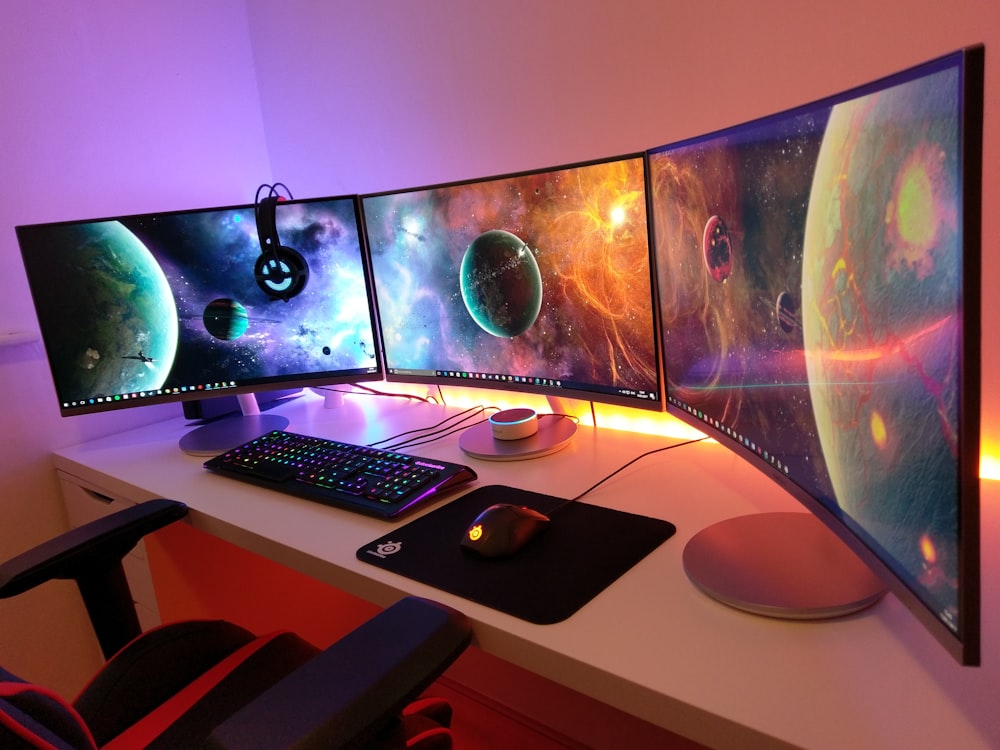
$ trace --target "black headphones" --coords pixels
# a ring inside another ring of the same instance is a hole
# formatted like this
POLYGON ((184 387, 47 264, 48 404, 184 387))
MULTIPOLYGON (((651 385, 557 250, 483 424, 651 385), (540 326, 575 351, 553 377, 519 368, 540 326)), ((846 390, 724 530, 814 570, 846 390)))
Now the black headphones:
POLYGON ((291 200, 291 193, 282 182, 271 185, 264 184, 259 187, 255 199, 255 216, 261 252, 254 265, 254 274, 257 285, 272 299, 280 299, 286 302, 303 290, 308 279, 308 266, 302 255, 294 249, 282 245, 278 235, 275 216, 277 203, 282 199, 279 188, 283 188, 291 200), (261 199, 261 193, 267 189, 267 195, 261 199))

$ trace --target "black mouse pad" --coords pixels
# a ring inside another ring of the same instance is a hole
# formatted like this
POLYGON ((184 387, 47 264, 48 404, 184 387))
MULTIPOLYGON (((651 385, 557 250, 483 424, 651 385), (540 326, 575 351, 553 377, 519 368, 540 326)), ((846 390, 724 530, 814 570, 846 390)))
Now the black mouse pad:
POLYGON ((359 549, 356 556, 361 560, 534 623, 553 624, 569 617, 677 531, 673 523, 578 502, 570 503, 552 516, 550 527, 513 557, 498 559, 479 559, 460 549, 459 543, 464 532, 482 510, 495 503, 517 503, 546 513, 565 501, 560 498, 499 485, 482 486, 448 504, 389 533, 359 549))

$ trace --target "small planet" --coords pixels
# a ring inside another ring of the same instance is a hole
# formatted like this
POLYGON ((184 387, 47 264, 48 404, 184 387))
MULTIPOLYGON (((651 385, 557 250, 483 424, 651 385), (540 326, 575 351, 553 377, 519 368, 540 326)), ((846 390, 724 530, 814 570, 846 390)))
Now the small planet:
POLYGON ((801 324, 798 314, 798 305, 796 300, 792 294, 788 291, 784 291, 779 294, 775 303, 775 309, 776 315, 780 328, 786 333, 790 333, 801 328, 801 324))
POLYGON ((206 306, 203 316, 204 328, 215 338, 228 341, 238 339, 246 332, 249 322, 247 310, 240 302, 230 298, 220 298, 212 301, 206 306))
POLYGON ((493 336, 511 338, 524 333, 534 324, 541 310, 542 294, 542 278, 537 262, 531 250, 524 241, 512 233, 502 230, 489 230, 479 235, 469 246, 462 260, 460 271, 460 284, 463 301, 474 321, 485 331, 493 336))

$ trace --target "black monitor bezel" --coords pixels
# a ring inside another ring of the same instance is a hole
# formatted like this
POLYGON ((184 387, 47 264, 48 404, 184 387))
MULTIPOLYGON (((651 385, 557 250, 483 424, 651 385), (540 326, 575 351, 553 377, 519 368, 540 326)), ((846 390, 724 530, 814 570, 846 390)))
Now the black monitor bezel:
MULTIPOLYGON (((642 151, 533 169, 439 183, 367 193, 358 197, 364 222, 366 199, 476 184, 529 176, 635 159, 641 162, 644 181, 649 277, 649 293, 652 306, 653 350, 658 391, 651 397, 644 397, 591 390, 579 387, 566 387, 506 379, 502 373, 463 373, 452 376, 436 372, 400 371, 390 365, 388 350, 384 338, 381 313, 379 311, 380 335, 379 349, 382 353, 386 381, 442 387, 467 387, 537 395, 555 399, 568 399, 661 412, 665 410, 661 341, 655 296, 656 292, 649 219, 649 202, 646 152, 642 151)), ((373 285, 376 310, 379 310, 378 288, 373 274, 373 285)), ((370 239, 366 221, 364 235, 368 243, 370 239)), ((371 262, 371 250, 369 246, 368 255, 371 262)))
MULTIPOLYGON (((961 368, 961 397, 958 406, 959 452, 956 494, 959 504, 958 572, 961 582, 958 591, 959 626, 953 631, 929 608, 915 591, 866 543, 860 531, 748 447, 728 436, 723 429, 716 428, 712 421, 690 413, 672 399, 669 373, 670 353, 663 338, 665 411, 712 437, 773 480, 815 515, 867 564, 903 604, 958 663, 968 666, 980 665, 981 593, 979 495, 981 398, 981 255, 983 107, 984 99, 984 47, 975 45, 798 107, 647 150, 647 158, 660 153, 701 143, 750 127, 754 127, 864 95, 953 66, 960 70, 960 128, 962 211, 962 299, 963 321, 959 345, 961 368)), ((655 216, 651 205, 649 214, 654 265, 657 261, 655 216)), ((662 336, 667 336, 661 313, 657 316, 662 336)), ((653 202, 651 184, 646 193, 653 202)))
MULTIPOLYGON (((384 380, 384 367, 377 320, 373 297, 371 272, 364 233, 359 198, 355 193, 311 198, 280 200, 275 210, 279 212, 284 204, 289 206, 336 201, 351 201, 356 229, 358 234, 360 259, 364 276, 369 317, 372 323, 373 343, 376 349, 373 366, 354 370, 337 370, 269 376, 218 388, 192 388, 176 392, 168 392, 138 396, 117 394, 124 397, 117 400, 110 398, 94 404, 67 405, 61 400, 52 365, 55 345, 47 335, 43 322, 37 314, 40 334, 53 383, 54 395, 61 416, 66 417, 115 411, 142 406, 188 402, 209 398, 235 396, 280 390, 290 390, 328 385, 376 381, 384 380)), ((240 211, 255 215, 255 203, 249 203, 164 211, 114 215, 92 218, 22 224, 14 228, 23 254, 27 252, 21 242, 22 236, 36 228, 81 225, 103 222, 125 221, 219 212, 240 211)), ((33 302, 38 298, 33 285, 45 283, 43 279, 34 279, 26 264, 25 271, 33 302)))

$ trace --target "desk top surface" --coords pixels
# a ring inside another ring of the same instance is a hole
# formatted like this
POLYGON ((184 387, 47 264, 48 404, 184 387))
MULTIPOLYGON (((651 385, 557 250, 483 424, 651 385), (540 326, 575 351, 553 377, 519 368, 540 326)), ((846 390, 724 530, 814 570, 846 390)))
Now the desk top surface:
MULTIPOLYGON (((201 459, 182 453, 176 444, 190 426, 181 418, 56 451, 55 467, 95 492, 136 501, 167 496, 189 504, 193 525, 384 607, 405 593, 434 598, 465 612, 474 622, 476 642, 483 650, 709 746, 843 748, 882 747, 1000 747, 1000 714, 995 708, 1000 689, 1000 613, 990 574, 1000 568, 1000 482, 982 482, 983 610, 982 667, 960 668, 891 594, 858 615, 825 622, 781 621, 738 612, 705 597, 687 579, 680 560, 685 543, 698 531, 718 520, 748 513, 803 509, 786 492, 726 449, 710 440, 642 458, 587 495, 587 502, 669 520, 678 528, 672 537, 569 619, 555 625, 534 625, 358 561, 356 550, 415 516, 389 522, 309 502, 206 472, 201 459)), ((642 453, 682 439, 582 426, 568 446, 557 453, 526 461, 493 463, 463 455, 455 433, 409 450, 418 455, 469 464, 480 474, 476 485, 501 484, 572 498, 642 453)), ((323 400, 310 394, 279 408, 291 421, 287 429, 366 445, 414 428, 429 428, 459 409, 386 398, 350 395, 338 409, 324 409, 323 400)), ((417 512, 427 513, 452 495, 417 512)))

